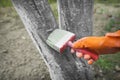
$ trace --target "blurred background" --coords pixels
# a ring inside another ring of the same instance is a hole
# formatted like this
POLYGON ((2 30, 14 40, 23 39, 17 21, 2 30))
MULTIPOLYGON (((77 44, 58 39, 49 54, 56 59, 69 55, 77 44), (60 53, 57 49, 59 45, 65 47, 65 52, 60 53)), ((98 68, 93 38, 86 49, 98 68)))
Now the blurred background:
MULTIPOLYGON (((37 50, 28 34, 23 24, 15 10, 10 0, 0 0, 0 80, 44 80, 50 80, 48 70, 38 51, 37 50)), ((93 35, 101 36, 108 32, 111 32, 116 31, 120 29, 120 0, 94 0, 94 10, 93 19, 94 23, 93 30, 93 35)), ((117 54, 105 55, 100 56, 100 59, 96 62, 93 65, 93 69, 95 72, 95 80, 120 80, 120 53, 117 54)), ((56 0, 48 0, 50 4, 56 18, 56 20, 58 15, 57 11, 57 7, 56 0)))

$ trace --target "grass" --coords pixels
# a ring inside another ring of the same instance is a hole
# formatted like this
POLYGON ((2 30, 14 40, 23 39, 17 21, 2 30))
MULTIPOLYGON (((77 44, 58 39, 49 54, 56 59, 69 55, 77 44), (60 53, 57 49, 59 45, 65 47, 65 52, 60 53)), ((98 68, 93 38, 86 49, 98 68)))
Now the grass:
POLYGON ((54 3, 58 0, 48 0, 49 3, 54 3))
POLYGON ((108 59, 105 58, 105 55, 102 59, 102 57, 94 64, 100 67, 101 69, 106 70, 110 70, 114 68, 114 66, 113 62, 108 60, 108 59))
POLYGON ((115 17, 110 19, 106 25, 104 29, 106 30, 104 31, 109 31, 107 32, 112 31, 116 31, 120 29, 120 14, 117 14, 119 15, 115 17))
POLYGON ((12 6, 11 0, 0 0, 0 7, 8 7, 12 6))
POLYGON ((120 0, 95 0, 96 3, 100 3, 109 4, 113 4, 120 3, 120 0))
MULTIPOLYGON (((8 7, 12 6, 11 0, 0 0, 0 7, 8 7)), ((56 0, 49 0, 47 1, 51 4, 56 2, 56 0)))
POLYGON ((58 16, 57 3, 55 2, 50 2, 50 6, 56 19, 58 22, 58 16))
POLYGON ((99 66, 101 69, 109 71, 114 69, 116 65, 119 65, 120 67, 119 59, 120 61, 120 52, 116 54, 104 55, 100 56, 100 59, 97 61, 96 61, 95 65, 99 66))

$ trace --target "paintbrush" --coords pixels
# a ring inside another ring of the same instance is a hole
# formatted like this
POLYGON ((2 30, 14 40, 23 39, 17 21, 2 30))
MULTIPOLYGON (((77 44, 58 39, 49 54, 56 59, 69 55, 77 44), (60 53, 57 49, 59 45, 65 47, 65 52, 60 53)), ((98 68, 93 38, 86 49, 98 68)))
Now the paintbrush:
MULTIPOLYGON (((63 53, 63 50, 64 52, 67 47, 71 47, 72 49, 72 43, 75 39, 75 35, 76 36, 74 33, 67 31, 59 29, 54 30, 50 35, 49 35, 47 40, 46 41, 49 46, 55 50, 60 53, 63 53)), ((75 51, 80 52, 84 54, 86 54, 90 55, 93 60, 96 61, 98 59, 98 55, 94 53, 94 52, 87 49, 74 49, 75 51)))

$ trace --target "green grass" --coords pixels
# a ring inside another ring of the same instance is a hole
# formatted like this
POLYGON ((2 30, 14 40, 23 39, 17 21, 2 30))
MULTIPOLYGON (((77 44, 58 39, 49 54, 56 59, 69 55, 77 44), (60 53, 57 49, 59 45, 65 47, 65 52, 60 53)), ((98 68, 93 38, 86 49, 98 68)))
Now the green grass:
POLYGON ((58 12, 57 7, 57 3, 53 2, 54 3, 50 3, 51 8, 56 19, 58 22, 58 12))
POLYGON ((104 31, 109 31, 107 32, 112 31, 116 31, 120 29, 120 14, 117 15, 119 16, 115 16, 112 18, 110 18, 104 29, 106 30, 104 31))
POLYGON ((12 6, 11 0, 0 0, 0 7, 8 7, 12 6))
MULTIPOLYGON (((0 0, 0 7, 8 7, 12 6, 11 0, 0 0)), ((55 0, 48 0, 49 3, 55 3, 57 1, 55 0)))
POLYGON ((106 31, 112 31, 110 30, 114 27, 115 23, 115 20, 114 19, 110 19, 105 28, 106 31))
POLYGON ((104 57, 105 58, 100 58, 95 64, 99 66, 101 69, 105 70, 109 70, 113 69, 114 65, 112 62, 113 61, 110 61, 104 57))
POLYGON ((113 70, 117 64, 118 65, 120 66, 120 61, 119 63, 120 57, 120 52, 116 54, 103 55, 101 56, 100 57, 98 61, 96 61, 95 65, 99 66, 100 68, 104 70, 109 70, 107 71, 112 70, 113 70))
POLYGON ((120 3, 120 0, 95 0, 95 2, 100 3, 109 4, 113 4, 120 3))
POLYGON ((54 3, 58 0, 48 0, 49 3, 54 3))

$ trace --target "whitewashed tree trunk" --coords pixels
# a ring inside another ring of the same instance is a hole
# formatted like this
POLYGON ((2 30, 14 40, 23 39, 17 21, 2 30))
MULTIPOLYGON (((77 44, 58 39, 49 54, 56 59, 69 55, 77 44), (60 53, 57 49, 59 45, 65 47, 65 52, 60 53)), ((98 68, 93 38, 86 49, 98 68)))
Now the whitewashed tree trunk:
MULTIPOLYGON (((14 6, 16 10, 20 16, 25 26, 32 39, 40 52, 40 53, 49 69, 50 75, 52 80, 93 80, 93 73, 90 66, 82 59, 80 59, 76 58, 75 54, 71 54, 69 48, 65 53, 61 54, 60 54, 49 47, 48 46, 45 41, 51 32, 57 28, 58 28, 58 26, 52 12, 47 0, 12 0, 14 6)), ((82 38, 80 37, 91 35, 92 31, 92 16, 93 4, 93 0, 58 0, 59 20, 59 26, 62 30, 63 29, 73 32, 77 35, 77 38, 82 38)))

